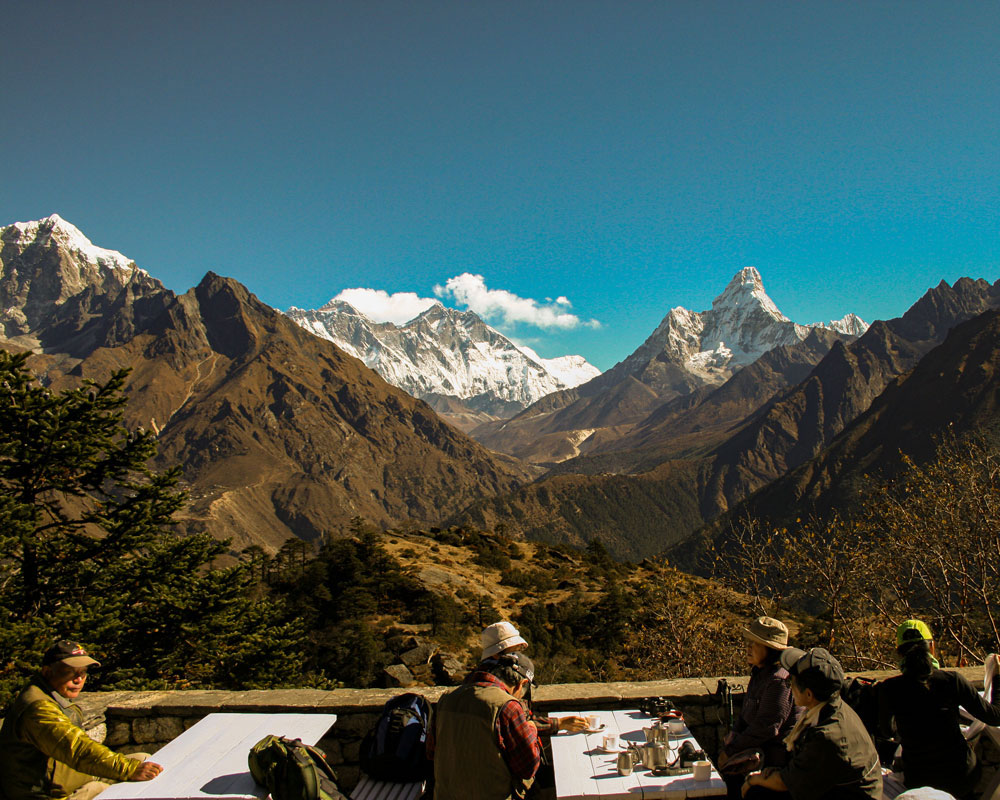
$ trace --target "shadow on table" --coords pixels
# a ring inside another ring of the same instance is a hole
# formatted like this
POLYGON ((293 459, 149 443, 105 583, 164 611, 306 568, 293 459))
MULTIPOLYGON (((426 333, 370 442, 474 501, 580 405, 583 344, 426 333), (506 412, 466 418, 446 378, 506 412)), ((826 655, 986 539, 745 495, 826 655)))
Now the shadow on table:
POLYGON ((249 770, 244 772, 217 776, 203 785, 200 789, 202 793, 213 795, 234 795, 234 787, 239 785, 240 789, 239 794, 255 794, 262 800, 269 794, 267 789, 258 785, 250 776, 249 770))

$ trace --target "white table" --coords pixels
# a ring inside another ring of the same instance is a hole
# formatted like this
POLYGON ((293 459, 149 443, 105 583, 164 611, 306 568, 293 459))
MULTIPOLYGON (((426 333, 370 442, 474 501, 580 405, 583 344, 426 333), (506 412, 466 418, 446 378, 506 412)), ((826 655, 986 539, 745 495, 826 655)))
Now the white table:
MULTIPOLYGON (((636 764, 631 775, 621 777, 617 771, 617 756, 600 750, 605 733, 617 732, 620 742, 629 742, 641 745, 646 741, 642 729, 652 724, 651 718, 637 710, 572 712, 581 716, 597 713, 605 727, 599 733, 557 734, 551 737, 557 796, 560 800, 642 800, 653 798, 726 797, 726 785, 714 767, 708 781, 695 781, 691 774, 672 776, 654 776, 641 764, 636 764)), ((684 734, 671 741, 678 749, 686 738, 698 746, 686 727, 684 734)))
POLYGON ((268 797, 268 791, 256 783, 250 774, 247 759, 250 748, 268 734, 300 739, 307 744, 315 744, 336 722, 336 714, 297 714, 213 713, 204 718, 154 754, 150 759, 164 767, 163 772, 151 781, 117 783, 101 794, 102 800, 263 800, 268 797))

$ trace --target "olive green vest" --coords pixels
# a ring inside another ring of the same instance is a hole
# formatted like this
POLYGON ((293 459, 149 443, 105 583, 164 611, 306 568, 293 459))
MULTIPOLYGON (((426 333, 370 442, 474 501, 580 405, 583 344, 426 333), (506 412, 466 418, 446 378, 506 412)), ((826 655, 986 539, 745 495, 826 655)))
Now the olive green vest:
POLYGON ((0 789, 7 800, 41 800, 56 797, 65 797, 93 778, 47 756, 28 742, 22 740, 20 727, 21 717, 30 706, 40 701, 48 701, 56 703, 72 724, 82 728, 83 714, 78 706, 52 690, 42 678, 36 677, 17 697, 9 709, 0 728, 0 789))
POLYGON ((464 684, 445 695, 438 701, 435 714, 435 800, 505 800, 522 795, 526 784, 511 774, 498 747, 495 730, 497 717, 502 707, 513 699, 511 695, 496 686, 483 687, 472 684, 464 684))

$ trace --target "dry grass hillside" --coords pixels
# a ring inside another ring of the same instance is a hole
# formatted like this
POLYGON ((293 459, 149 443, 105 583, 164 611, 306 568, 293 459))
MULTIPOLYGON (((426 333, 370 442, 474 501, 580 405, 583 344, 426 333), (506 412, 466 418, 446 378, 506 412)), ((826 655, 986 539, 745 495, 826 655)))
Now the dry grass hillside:
POLYGON ((499 534, 456 527, 445 529, 390 531, 359 530, 359 536, 329 543, 312 562, 303 564, 300 557, 283 550, 269 567, 272 589, 284 594, 294 607, 303 602, 311 606, 301 617, 313 620, 314 668, 334 680, 351 686, 445 684, 459 681, 479 660, 481 628, 501 618, 513 621, 529 641, 541 681, 645 680, 708 674, 744 673, 741 626, 759 613, 751 600, 710 580, 679 572, 662 561, 646 560, 639 564, 615 562, 598 542, 583 549, 511 539, 499 534), (316 596, 328 590, 330 612, 317 605, 316 596), (320 583, 305 600, 303 586, 311 581, 320 583))

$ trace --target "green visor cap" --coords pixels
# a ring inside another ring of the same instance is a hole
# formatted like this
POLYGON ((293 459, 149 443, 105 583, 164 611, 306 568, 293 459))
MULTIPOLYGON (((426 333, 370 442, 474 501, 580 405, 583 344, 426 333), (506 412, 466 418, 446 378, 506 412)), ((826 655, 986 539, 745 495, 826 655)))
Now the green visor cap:
POLYGON ((897 648, 905 643, 922 639, 931 641, 933 637, 929 628, 924 622, 915 619, 905 621, 899 625, 896 632, 897 640, 897 648))

